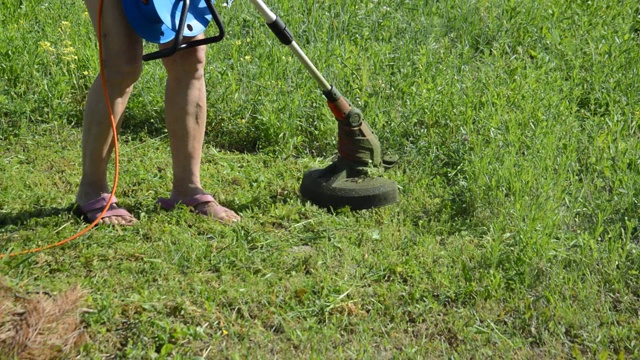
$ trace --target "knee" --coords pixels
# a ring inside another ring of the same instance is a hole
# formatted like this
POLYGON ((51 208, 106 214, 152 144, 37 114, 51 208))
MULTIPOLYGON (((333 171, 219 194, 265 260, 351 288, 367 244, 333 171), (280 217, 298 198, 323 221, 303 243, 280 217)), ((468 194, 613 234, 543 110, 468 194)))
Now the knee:
POLYGON ((130 89, 133 85, 140 77, 142 73, 142 61, 141 56, 126 56, 114 61, 110 59, 111 61, 108 60, 104 61, 105 74, 109 83, 123 90, 130 89))
POLYGON ((206 59, 206 50, 205 46, 200 46, 189 49, 182 50, 169 57, 163 59, 163 63, 169 77, 178 76, 193 79, 198 79, 204 77, 204 70, 206 59))

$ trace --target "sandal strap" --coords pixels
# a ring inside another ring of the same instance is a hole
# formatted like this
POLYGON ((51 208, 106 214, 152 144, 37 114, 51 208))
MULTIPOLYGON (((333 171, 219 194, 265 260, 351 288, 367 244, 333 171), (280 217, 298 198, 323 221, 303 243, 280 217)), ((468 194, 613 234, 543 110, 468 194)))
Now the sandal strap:
POLYGON ((183 201, 178 200, 174 200, 166 198, 160 198, 156 201, 163 209, 168 210, 172 210, 179 204, 183 204, 188 207, 193 208, 199 204, 207 202, 212 202, 217 203, 212 195, 208 194, 197 194, 190 198, 183 201))
POLYGON ((195 195, 190 198, 183 201, 159 197, 156 202, 163 210, 173 210, 177 205, 182 204, 189 208, 194 212, 203 215, 210 215, 220 222, 225 223, 222 219, 223 215, 231 210, 219 204, 212 195, 204 193, 195 195), (210 213, 204 210, 197 209, 197 206, 203 203, 212 203, 213 205, 212 212, 210 213))
POLYGON ((216 205, 217 203, 213 196, 209 194, 198 194, 182 202, 187 206, 190 207, 194 207, 198 205, 199 204, 207 202, 214 202, 216 205))
MULTIPOLYGON (((80 205, 80 209, 84 214, 89 213, 94 211, 103 209, 107 204, 111 194, 105 193, 99 197, 84 204, 80 205)), ((112 205, 118 202, 117 197, 113 197, 112 205)))

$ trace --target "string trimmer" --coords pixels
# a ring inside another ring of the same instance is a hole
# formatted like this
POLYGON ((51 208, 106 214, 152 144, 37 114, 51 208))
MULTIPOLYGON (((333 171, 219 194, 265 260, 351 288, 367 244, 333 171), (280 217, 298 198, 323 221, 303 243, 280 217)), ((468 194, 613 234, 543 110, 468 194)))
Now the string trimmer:
MULTIPOLYGON (((383 162, 379 140, 364 119, 362 112, 341 95, 339 91, 326 80, 297 44, 283 21, 260 0, 250 0, 277 38, 293 52, 316 82, 322 91, 338 124, 338 158, 326 168, 309 170, 304 174, 300 187, 300 192, 302 196, 318 206, 337 209, 348 206, 352 209, 365 209, 387 205, 398 201, 398 188, 396 183, 388 179, 375 175, 381 172, 372 169, 383 169, 385 165, 391 165, 395 159, 387 159, 383 162)), ((220 41, 225 35, 224 28, 212 0, 122 0, 125 13, 133 29, 145 40, 156 43, 164 43, 174 40, 173 46, 143 56, 144 61, 169 56, 180 50, 220 41), (218 28, 218 35, 197 41, 183 42, 184 37, 195 36, 203 32, 212 19, 218 28)), ((227 0, 227 6, 232 2, 227 0)))

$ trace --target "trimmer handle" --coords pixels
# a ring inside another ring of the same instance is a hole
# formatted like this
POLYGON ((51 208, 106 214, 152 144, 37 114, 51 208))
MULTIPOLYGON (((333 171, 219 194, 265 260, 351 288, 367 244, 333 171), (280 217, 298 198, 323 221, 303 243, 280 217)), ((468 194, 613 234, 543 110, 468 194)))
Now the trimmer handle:
POLYGON ((209 44, 219 42, 225 37, 225 30, 217 11, 213 5, 212 0, 204 0, 218 29, 218 35, 198 40, 183 43, 183 37, 186 20, 190 3, 190 0, 180 0, 184 2, 182 9, 180 19, 173 46, 150 53, 143 56, 143 61, 148 61, 168 57, 181 50, 209 44))

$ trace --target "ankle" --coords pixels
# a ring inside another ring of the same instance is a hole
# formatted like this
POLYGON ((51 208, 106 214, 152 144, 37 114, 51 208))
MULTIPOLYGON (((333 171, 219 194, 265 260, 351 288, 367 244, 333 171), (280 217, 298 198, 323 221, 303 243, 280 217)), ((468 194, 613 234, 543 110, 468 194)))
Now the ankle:
POLYGON ((106 183, 100 185, 94 184, 90 184, 81 181, 80 186, 76 195, 76 201, 81 204, 90 201, 99 197, 105 193, 111 193, 106 183))
POLYGON ((171 192, 171 199, 183 199, 190 198, 196 195, 203 194, 208 194, 202 187, 197 185, 183 186, 175 186, 175 184, 171 192))

